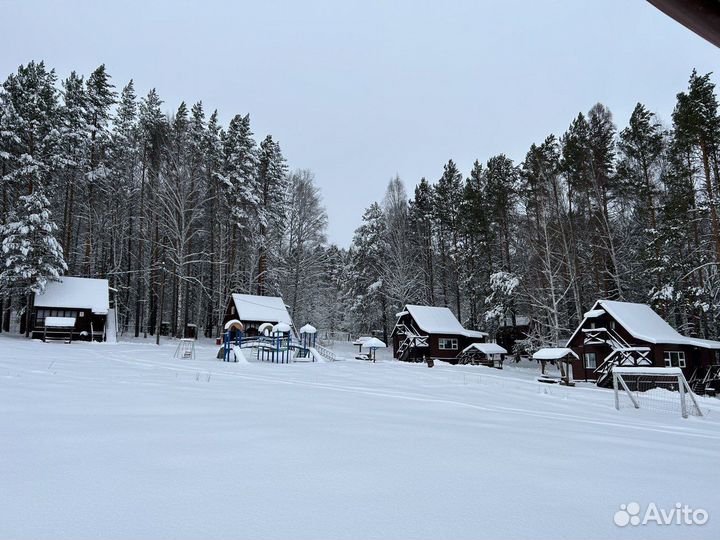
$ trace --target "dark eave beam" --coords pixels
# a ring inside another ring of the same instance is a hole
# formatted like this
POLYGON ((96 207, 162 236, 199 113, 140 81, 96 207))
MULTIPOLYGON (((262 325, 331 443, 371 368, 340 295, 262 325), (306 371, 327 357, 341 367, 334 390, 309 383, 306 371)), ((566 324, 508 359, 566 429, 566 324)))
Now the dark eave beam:
POLYGON ((708 41, 719 47, 720 47, 720 0, 648 0, 651 4, 708 41))

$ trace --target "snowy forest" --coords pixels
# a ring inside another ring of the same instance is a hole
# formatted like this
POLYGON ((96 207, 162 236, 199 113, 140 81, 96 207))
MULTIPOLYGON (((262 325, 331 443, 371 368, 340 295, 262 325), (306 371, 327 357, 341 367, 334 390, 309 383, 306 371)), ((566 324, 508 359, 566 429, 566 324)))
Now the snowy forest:
POLYGON ((530 336, 519 345, 530 348, 562 342, 599 297, 648 303, 682 332, 704 338, 720 338, 719 271, 720 118, 715 88, 709 76, 692 72, 687 88, 680 91, 668 125, 639 102, 624 125, 617 126, 608 108, 599 103, 569 120, 568 130, 533 144, 519 164, 503 154, 484 158, 464 172, 451 160, 408 189, 398 176, 389 181, 386 193, 366 209, 348 249, 327 243, 327 216, 312 171, 290 168, 273 136, 254 137, 249 114, 236 114, 225 126, 199 102, 167 114, 155 89, 139 97, 132 81, 117 88, 103 65, 86 77, 73 72, 63 81, 42 62, 31 62, 6 78, 0 91, 0 173, 2 177, 0 216, 0 306, 6 331, 10 312, 23 313, 34 291, 61 275, 107 277, 115 290, 120 329, 127 335, 155 335, 164 322, 169 335, 182 336, 187 324, 196 324, 207 338, 217 335, 229 292, 282 295, 297 325, 310 321, 323 330, 390 335, 398 311, 407 303, 448 306, 465 326, 495 333, 500 327, 529 322, 530 336))

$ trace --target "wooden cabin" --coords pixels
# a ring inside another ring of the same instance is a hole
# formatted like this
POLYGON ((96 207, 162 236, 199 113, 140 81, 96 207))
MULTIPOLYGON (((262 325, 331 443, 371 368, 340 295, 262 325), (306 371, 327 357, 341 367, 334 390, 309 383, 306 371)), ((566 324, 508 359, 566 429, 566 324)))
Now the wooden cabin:
POLYGON ((511 317, 505 317, 503 321, 495 334, 496 343, 507 350, 509 354, 527 354, 528 351, 522 349, 517 351, 515 349, 516 342, 527 339, 531 332, 531 322, 528 316, 516 316, 514 325, 511 317))
POLYGON ((720 363, 720 342, 684 336, 680 334, 647 305, 634 303, 604 300, 598 300, 590 311, 584 314, 583 320, 566 345, 579 356, 573 363, 573 374, 576 379, 595 380, 600 384, 613 365, 633 366, 679 367, 689 380, 697 370, 705 370, 708 366, 720 363))
POLYGON ((284 323, 291 327, 291 333, 295 334, 294 326, 286 305, 281 297, 263 296, 233 293, 228 300, 224 316, 223 325, 232 320, 238 320, 243 324, 245 336, 256 336, 260 333, 259 328, 265 323, 277 324, 284 323))
POLYGON ((88 340, 103 341, 107 339, 108 327, 112 329, 111 339, 114 340, 114 318, 108 326, 108 316, 115 316, 110 307, 110 290, 108 280, 76 277, 63 277, 58 281, 48 282, 43 292, 34 295, 33 304, 29 319, 31 326, 30 336, 35 339, 42 339, 49 336, 67 340, 88 340))
POLYGON ((465 329, 460 323, 450 309, 443 307, 438 307, 414 305, 406 305, 403 311, 397 314, 397 321, 392 333, 393 351, 394 357, 404 361, 422 361, 427 358, 443 360, 456 364, 458 355, 471 344, 485 342, 488 334, 478 331, 465 329))

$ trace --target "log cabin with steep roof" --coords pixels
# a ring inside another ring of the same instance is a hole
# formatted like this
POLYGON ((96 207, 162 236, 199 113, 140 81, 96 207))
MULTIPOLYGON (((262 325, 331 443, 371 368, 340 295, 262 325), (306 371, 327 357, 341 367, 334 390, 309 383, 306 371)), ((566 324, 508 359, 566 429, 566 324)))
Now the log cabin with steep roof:
POLYGON ((439 307, 415 305, 408 304, 397 316, 397 321, 392 333, 393 349, 394 358, 404 361, 422 361, 427 358, 446 361, 454 364, 458 362, 458 355, 472 343, 484 343, 489 334, 479 331, 465 329, 454 315, 451 310, 446 307, 439 307))
POLYGON ((590 311, 586 312, 582 321, 566 344, 579 356, 573 362, 573 374, 576 379, 596 380, 599 385, 608 385, 610 378, 612 366, 663 367, 680 367, 688 380, 720 362, 720 342, 685 336, 679 333, 647 305, 643 304, 605 300, 598 300, 590 311))

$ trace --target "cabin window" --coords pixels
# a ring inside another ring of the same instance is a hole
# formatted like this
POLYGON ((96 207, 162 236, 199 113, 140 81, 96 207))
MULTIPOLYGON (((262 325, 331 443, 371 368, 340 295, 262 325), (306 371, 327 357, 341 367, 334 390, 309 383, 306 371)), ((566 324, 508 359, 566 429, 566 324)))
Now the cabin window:
POLYGON ((594 352, 589 352, 584 354, 584 365, 586 369, 596 369, 597 365, 596 364, 596 353, 594 352))
POLYGON ((47 310, 43 309, 38 309, 36 313, 36 324, 39 325, 44 325, 44 321, 46 316, 47 316, 47 310))
MULTIPOLYGON (((78 318, 78 311, 76 310, 50 309, 37 309, 35 318, 36 324, 41 326, 44 325, 45 319, 47 317, 67 317, 78 318)), ((80 312, 79 316, 83 316, 85 312, 80 312)))
POLYGON ((609 323, 609 327, 611 330, 615 330, 616 328, 616 322, 614 320, 610 320, 609 323))
POLYGON ((666 367, 675 367, 686 368, 686 360, 684 351, 664 351, 664 361, 666 367))
POLYGON ((231 315, 234 315, 235 313, 235 307, 233 306, 231 306, 231 310, 230 311, 231 315))
POLYGON ((591 329, 595 329, 596 328, 596 324, 595 321, 591 321, 590 324, 589 328, 591 329))
POLYGON ((438 342, 440 350, 458 350, 458 340, 455 338, 439 338, 438 342))

